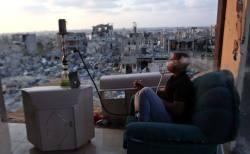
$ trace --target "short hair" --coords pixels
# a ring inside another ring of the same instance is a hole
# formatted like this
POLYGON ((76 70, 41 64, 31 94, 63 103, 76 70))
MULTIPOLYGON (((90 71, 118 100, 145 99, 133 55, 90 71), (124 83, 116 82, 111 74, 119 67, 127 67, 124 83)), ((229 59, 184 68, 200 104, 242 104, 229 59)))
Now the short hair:
POLYGON ((173 54, 173 58, 176 60, 180 60, 182 58, 189 58, 189 55, 186 53, 181 52, 177 52, 173 54))
POLYGON ((180 62, 179 65, 181 69, 185 69, 189 66, 190 62, 189 55, 187 53, 179 52, 175 52, 174 54, 173 52, 173 57, 169 60, 178 60, 180 62))

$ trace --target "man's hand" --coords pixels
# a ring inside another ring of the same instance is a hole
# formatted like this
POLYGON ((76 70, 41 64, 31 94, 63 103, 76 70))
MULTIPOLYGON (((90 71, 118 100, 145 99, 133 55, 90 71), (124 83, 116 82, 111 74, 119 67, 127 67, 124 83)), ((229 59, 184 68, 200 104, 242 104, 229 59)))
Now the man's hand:
POLYGON ((135 80, 133 83, 133 87, 138 91, 142 89, 143 87, 144 89, 144 87, 141 82, 141 80, 135 80))
POLYGON ((160 87, 157 92, 157 95, 162 99, 166 99, 167 96, 165 95, 167 94, 165 88, 166 87, 160 87))

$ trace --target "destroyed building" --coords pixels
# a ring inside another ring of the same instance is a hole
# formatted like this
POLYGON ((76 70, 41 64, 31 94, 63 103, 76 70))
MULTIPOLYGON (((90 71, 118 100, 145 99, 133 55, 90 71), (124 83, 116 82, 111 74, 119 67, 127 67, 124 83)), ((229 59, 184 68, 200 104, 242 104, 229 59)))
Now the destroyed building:
POLYGON ((11 48, 14 50, 19 51, 25 50, 26 51, 29 53, 33 53, 37 51, 37 47, 36 34, 13 34, 12 36, 12 40, 13 40, 11 48))
MULTIPOLYGON (((77 33, 69 32, 65 35, 64 36, 64 46, 65 50, 69 52, 69 51, 76 50, 76 49, 80 51, 82 53, 86 52, 86 48, 87 44, 88 41, 85 33, 77 33)), ((63 39, 58 39, 59 41, 59 46, 61 46, 62 40, 63 39)))
POLYGON ((119 41, 119 36, 115 33, 113 31, 113 25, 109 24, 98 24, 100 25, 93 26, 92 33, 90 41, 90 44, 93 45, 94 43, 95 47, 95 52, 102 53, 109 52, 111 51, 115 53, 119 53, 121 49, 121 41, 119 41))
POLYGON ((121 72, 126 73, 133 73, 135 68, 137 69, 137 72, 143 72, 144 70, 153 71, 147 68, 155 63, 159 59, 163 59, 167 60, 171 52, 176 52, 183 51, 191 54, 198 53, 196 54, 205 53, 210 53, 214 50, 215 26, 207 27, 187 27, 169 28, 155 30, 139 32, 138 31, 136 23, 133 23, 133 27, 132 31, 128 32, 125 36, 122 41, 121 66, 121 72), (126 62, 125 63, 126 59, 137 59, 132 61, 126 62))
POLYGON ((113 25, 109 24, 98 24, 100 25, 93 26, 92 33, 92 38, 100 37, 104 38, 109 37, 111 37, 113 33, 113 25))
MULTIPOLYGON (((118 69, 118 65, 120 62, 120 56, 122 45, 121 43, 123 39, 122 39, 121 35, 117 34, 118 33, 113 32, 113 25, 109 24, 100 24, 96 26, 93 26, 93 31, 92 29, 91 37, 88 41, 87 54, 88 52, 87 59, 90 58, 96 59, 89 62, 91 63, 91 64, 94 68, 102 73, 108 73, 106 72, 112 73, 110 72, 114 73, 113 69, 114 70, 118 69), (107 66, 105 65, 108 64, 107 66)), ((100 77, 100 72, 99 75, 96 75, 100 77)))
POLYGON ((195 54, 198 53, 198 54, 203 53, 213 53, 214 49, 214 44, 215 34, 214 29, 215 31, 215 27, 210 27, 212 28, 206 27, 199 28, 195 27, 193 27, 188 29, 180 31, 181 32, 176 33, 176 35, 171 37, 170 40, 170 51, 184 51, 191 52, 195 54))
POLYGON ((174 51, 201 52, 211 52, 213 51, 214 41, 215 31, 215 27, 207 28, 209 27, 193 27, 189 28, 177 28, 175 32, 165 34, 166 44, 167 44, 168 52, 174 51))
POLYGON ((121 63, 120 69, 122 73, 126 73, 126 74, 138 72, 149 72, 154 70, 150 69, 150 65, 154 62, 154 59, 161 57, 161 58, 166 57, 167 57, 167 54, 165 50, 165 38, 162 37, 162 33, 145 32, 138 32, 136 23, 133 23, 133 27, 132 32, 128 33, 123 40, 122 43, 121 63))

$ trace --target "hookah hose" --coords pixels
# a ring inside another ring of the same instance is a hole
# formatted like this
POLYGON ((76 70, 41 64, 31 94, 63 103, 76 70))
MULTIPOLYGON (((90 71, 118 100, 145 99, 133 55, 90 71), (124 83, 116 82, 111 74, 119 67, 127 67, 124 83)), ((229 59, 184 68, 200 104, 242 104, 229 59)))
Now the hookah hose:
POLYGON ((164 75, 165 74, 161 73, 161 76, 156 89, 156 95, 158 93, 160 85, 162 81, 164 75))
POLYGON ((155 92, 157 94, 159 90, 161 82, 162 82, 163 77, 165 73, 164 68, 163 70, 163 65, 161 65, 159 69, 159 71, 161 75, 155 92))
POLYGON ((96 90, 99 98, 100 100, 101 105, 105 112, 106 112, 111 115, 118 116, 127 116, 130 114, 123 114, 113 113, 108 110, 103 103, 102 100, 100 93, 94 80, 90 73, 86 64, 84 61, 82 56, 79 50, 77 50, 73 51, 78 53, 81 60, 84 65, 85 69, 87 72, 92 82, 93 83, 96 90))

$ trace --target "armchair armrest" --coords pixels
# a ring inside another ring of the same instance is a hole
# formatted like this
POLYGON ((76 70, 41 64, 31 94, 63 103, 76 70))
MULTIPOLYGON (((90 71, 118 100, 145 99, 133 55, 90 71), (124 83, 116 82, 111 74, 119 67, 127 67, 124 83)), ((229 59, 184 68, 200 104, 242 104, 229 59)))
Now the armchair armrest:
POLYGON ((164 142, 169 143, 167 142, 173 143, 171 142, 178 143, 205 143, 207 142, 207 138, 205 136, 198 127, 191 125, 173 124, 169 123, 165 123, 145 122, 136 122, 134 123, 128 124, 127 127, 125 134, 127 140, 132 140, 136 141, 137 140, 145 142, 164 142))

